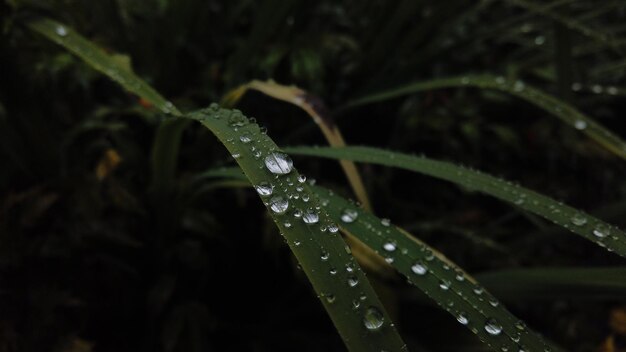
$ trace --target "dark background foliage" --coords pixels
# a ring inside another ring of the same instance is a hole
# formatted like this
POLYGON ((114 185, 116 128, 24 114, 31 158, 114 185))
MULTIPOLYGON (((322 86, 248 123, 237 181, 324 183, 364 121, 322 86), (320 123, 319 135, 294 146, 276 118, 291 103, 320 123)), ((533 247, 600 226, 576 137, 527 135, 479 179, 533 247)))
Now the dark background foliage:
MULTIPOLYGON (((115 52, 156 89, 186 111, 204 107, 238 85, 253 79, 273 79, 282 84, 295 84, 322 98, 332 110, 354 97, 416 81, 461 74, 492 73, 527 82, 575 105, 618 135, 626 136, 624 115, 626 4, 622 1, 568 1, 534 2, 607 37, 599 38, 551 17, 505 1, 405 1, 185 0, 5 0, 0 3, 0 339, 0 351, 341 351, 343 344, 254 193, 246 189, 219 188, 199 194, 189 179, 206 168, 233 164, 223 147, 204 129, 193 126, 185 130, 174 190, 166 197, 157 197, 150 191, 150 156, 156 128, 162 116, 72 55, 22 26, 23 19, 44 14, 67 24, 109 52, 115 52)), ((348 143, 370 145, 452 161, 511 179, 624 227, 626 164, 592 141, 527 102, 499 93, 466 88, 435 90, 343 112, 334 116, 348 143)), ((618 257, 512 207, 440 181, 401 171, 366 165, 360 167, 377 215, 389 218, 443 252, 471 273, 522 267, 593 267, 624 264, 618 257)), ((624 300, 565 299, 556 294, 537 301, 522 294, 504 298, 514 313, 566 349, 583 351, 623 346, 623 338, 609 319, 623 311, 624 300)), ((480 350, 486 349, 451 318, 431 306, 401 281, 385 283, 400 293, 398 327, 412 350, 437 351, 480 350)), ((257 93, 248 93, 238 108, 260 121, 280 145, 325 144, 322 135, 302 111, 257 93)), ((348 185, 335 161, 296 158, 299 169, 320 183, 350 197, 348 185)))

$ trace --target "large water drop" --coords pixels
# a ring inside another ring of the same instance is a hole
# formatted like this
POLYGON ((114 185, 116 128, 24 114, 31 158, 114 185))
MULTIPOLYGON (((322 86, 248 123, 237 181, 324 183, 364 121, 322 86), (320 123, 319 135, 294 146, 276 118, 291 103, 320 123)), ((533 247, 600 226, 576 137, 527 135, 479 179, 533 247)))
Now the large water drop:
POLYGON ((277 152, 273 152, 266 156, 264 161, 267 168, 270 172, 274 174, 279 175, 287 174, 291 172, 293 167, 293 163, 291 159, 288 155, 281 153, 277 152))
POLYGON ((279 214, 283 214, 287 211, 289 204, 288 200, 284 198, 281 196, 277 196, 270 199, 270 208, 274 213, 279 214))
POLYGON ((364 325, 368 330, 373 331, 380 329, 383 325, 384 321, 384 317, 378 308, 374 307, 369 307, 366 311, 364 315, 363 321, 364 325))

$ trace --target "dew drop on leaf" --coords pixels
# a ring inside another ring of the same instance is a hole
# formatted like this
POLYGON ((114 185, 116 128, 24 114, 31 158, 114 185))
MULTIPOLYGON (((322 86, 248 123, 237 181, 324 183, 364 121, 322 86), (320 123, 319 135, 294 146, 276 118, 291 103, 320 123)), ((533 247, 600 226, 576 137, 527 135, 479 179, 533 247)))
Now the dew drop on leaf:
POLYGON ((587 221, 586 217, 581 214, 576 214, 572 216, 570 220, 572 224, 576 225, 577 226, 582 226, 586 224, 587 222, 587 221))
POLYGON ((288 208, 289 204, 288 200, 287 200, 281 196, 277 196, 270 199, 270 208, 274 213, 278 214, 282 214, 286 212, 288 208))
POLYGON ((584 130, 587 126, 587 122, 583 120, 576 120, 574 123, 574 127, 578 130, 584 130))
POLYGON ((328 231, 331 233, 337 233, 339 229, 339 228, 336 224, 332 223, 328 225, 328 231))
POLYGON ((610 233, 610 230, 608 226, 604 225, 600 224, 602 225, 598 225, 593 231, 593 235, 597 237, 598 238, 603 238, 607 237, 610 233))
POLYGON ((65 27, 60 25, 55 28, 55 32, 58 36, 65 37, 67 35, 67 31, 65 27))
POLYGON ((256 190, 260 196, 270 196, 273 192, 273 186, 265 182, 263 182, 256 186, 255 187, 256 190))
POLYGON ((427 268, 425 264, 423 262, 419 261, 418 261, 411 266, 411 271, 416 274, 422 276, 420 275, 425 275, 427 272, 427 268))
POLYGON ((389 241, 389 240, 383 244, 383 249, 388 252, 392 252, 396 250, 397 248, 396 244, 393 241, 389 241))
POLYGON ((469 322, 469 320, 465 312, 460 312, 457 316, 457 321, 463 325, 467 325, 469 322))
POLYGON ((350 276, 347 281, 349 286, 352 287, 354 287, 358 285, 359 281, 355 276, 350 276))
POLYGON ((245 133, 241 135, 240 138, 239 138, 242 143, 248 143, 252 141, 252 139, 249 133, 245 133))
POLYGON ((495 319, 491 318, 486 321, 486 322, 484 327, 485 331, 491 335, 495 336, 499 335, 502 331, 502 327, 495 319))
POLYGON ((319 214, 313 211, 306 211, 302 216, 303 221, 307 224, 314 224, 318 222, 319 220, 319 214))
POLYGON ((293 163, 291 159, 288 155, 281 153, 277 152, 273 152, 266 156, 264 162, 265 160, 265 165, 270 172, 277 175, 282 175, 287 174, 291 172, 293 167, 293 163))
POLYGON ((374 307, 369 307, 365 312, 363 320, 364 325, 367 329, 371 331, 375 331, 379 329, 383 326, 384 321, 384 317, 378 308, 374 307))
POLYGON ((357 218, 358 217, 358 213, 357 211, 353 209, 347 208, 346 210, 345 208, 341 216, 341 220, 345 223, 350 223, 354 222, 357 218))

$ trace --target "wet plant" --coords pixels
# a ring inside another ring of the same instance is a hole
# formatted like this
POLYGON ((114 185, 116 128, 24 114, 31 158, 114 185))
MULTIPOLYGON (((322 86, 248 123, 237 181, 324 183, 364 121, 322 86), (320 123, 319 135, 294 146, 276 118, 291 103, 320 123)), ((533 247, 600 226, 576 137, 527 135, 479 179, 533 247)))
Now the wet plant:
POLYGON ((588 350, 589 345, 619 347, 626 249, 623 215, 624 130, 614 120, 624 92, 623 39, 620 25, 626 6, 612 0, 592 11, 589 2, 482 1, 471 5, 458 0, 442 5, 406 1, 385 9, 370 1, 352 7, 356 14, 345 15, 345 7, 325 2, 314 8, 318 20, 333 19, 326 36, 315 37, 317 23, 300 29, 307 6, 288 1, 233 5, 203 4, 188 0, 195 8, 158 0, 148 10, 138 5, 96 5, 96 10, 116 10, 120 33, 81 32, 84 4, 44 6, 26 1, 8 2, 2 19, 8 34, 2 48, 8 66, 36 74, 27 79, 21 71, 9 73, 0 98, 7 186, 3 189, 1 273, 7 283, 6 320, 0 320, 1 343, 33 350, 46 343, 61 351, 130 349, 135 350, 342 350, 359 351, 458 350, 531 351, 588 350), (129 326, 142 326, 140 337, 111 332, 111 323, 74 322, 72 308, 79 314, 96 313, 129 326), (227 39, 200 35, 209 29, 238 34, 239 26, 250 27, 250 36, 227 39), (49 281, 33 267, 58 262, 59 268, 73 268, 63 281, 53 265, 49 281), (24 326, 51 327, 59 318, 53 309, 61 309, 70 318, 45 334, 25 331, 24 326), (612 337, 588 319, 599 311, 611 316, 612 337), (32 82, 38 93, 51 83, 50 97, 31 94, 22 85, 11 91, 9 83, 32 82), (283 25, 298 29, 275 43, 271 38, 283 25), (299 83, 303 88, 254 79, 261 76, 299 83), (563 322, 584 326, 586 334, 571 334, 563 322), (490 55, 509 62, 493 70, 490 55), (84 285, 65 283, 70 274, 82 278, 84 285), (116 55, 116 42, 134 56, 116 55), (595 184, 598 192, 582 190, 579 184, 595 184), (556 164, 574 171, 565 178, 556 164), (432 65, 434 76, 423 73, 423 65, 432 65), (64 15, 55 14, 58 6, 73 10, 64 15), (52 124, 45 116, 68 116, 52 124), (154 27, 142 30, 141 15, 154 27), (589 307, 570 308, 578 302, 593 302, 589 307), (179 24, 192 18, 198 20, 184 29, 179 24), (23 101, 25 96, 38 101, 32 107, 23 101), (27 306, 33 317, 18 314, 27 306), (450 49, 460 54, 443 60, 450 49), (72 27, 54 17, 74 21, 72 27), (491 55, 485 44, 498 48, 491 55), (61 81, 40 79, 47 74, 61 81), (322 74, 337 80, 327 83, 322 74))

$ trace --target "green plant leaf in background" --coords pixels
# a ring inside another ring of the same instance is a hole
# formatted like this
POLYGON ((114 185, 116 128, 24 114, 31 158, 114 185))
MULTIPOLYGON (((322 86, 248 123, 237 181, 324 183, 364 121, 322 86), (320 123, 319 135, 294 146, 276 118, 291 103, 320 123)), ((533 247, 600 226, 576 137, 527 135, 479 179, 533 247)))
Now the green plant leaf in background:
POLYGON ((503 77, 497 77, 489 75, 468 76, 445 78, 411 83, 401 87, 361 97, 349 102, 339 109, 343 110, 399 97, 427 90, 455 87, 473 87, 503 91, 525 100, 537 106, 588 136, 607 149, 620 157, 626 160, 626 142, 619 137, 572 106, 538 89, 531 87, 519 80, 515 81, 508 80, 503 77))
POLYGON ((546 196, 498 178, 476 171, 445 162, 367 147, 352 147, 336 148, 314 147, 294 147, 285 149, 288 153, 338 159, 344 159, 376 164, 396 167, 417 172, 448 181, 490 195, 538 215, 626 258, 626 234, 619 229, 583 212, 556 201, 546 196))

